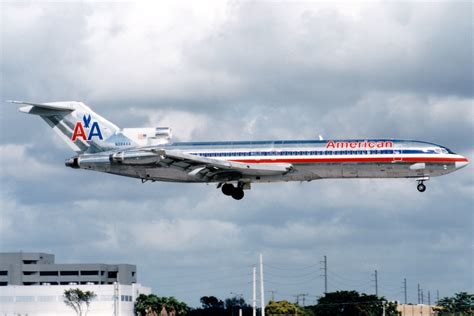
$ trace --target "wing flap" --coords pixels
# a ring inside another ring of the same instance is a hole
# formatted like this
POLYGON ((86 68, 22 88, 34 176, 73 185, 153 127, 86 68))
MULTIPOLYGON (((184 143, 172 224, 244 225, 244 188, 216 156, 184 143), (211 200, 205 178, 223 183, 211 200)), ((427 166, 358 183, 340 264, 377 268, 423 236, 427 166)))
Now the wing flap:
POLYGON ((196 175, 203 174, 228 172, 233 173, 238 173, 242 175, 253 176, 282 175, 292 170, 292 165, 287 163, 281 164, 257 163, 245 163, 222 160, 215 159, 193 155, 187 154, 180 151, 166 150, 161 149, 156 151, 160 156, 164 158, 160 163, 165 163, 171 159, 171 163, 167 166, 171 167, 175 166, 185 168, 191 168, 190 174, 196 175), (201 168, 198 172, 194 171, 199 168, 201 168))
POLYGON ((139 165, 152 165, 170 168, 175 168, 188 173, 188 175, 206 181, 212 180, 227 181, 231 181, 238 180, 247 176, 262 176, 283 175, 291 171, 293 168, 292 164, 245 163, 214 159, 189 154, 176 150, 154 149, 123 151, 111 155, 111 161, 122 164, 139 165))

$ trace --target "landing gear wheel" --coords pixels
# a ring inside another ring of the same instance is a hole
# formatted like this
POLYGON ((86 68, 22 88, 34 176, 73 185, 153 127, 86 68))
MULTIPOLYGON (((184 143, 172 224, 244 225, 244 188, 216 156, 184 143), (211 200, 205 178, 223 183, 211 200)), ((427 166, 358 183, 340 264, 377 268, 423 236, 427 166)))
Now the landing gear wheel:
POLYGON ((236 189, 233 185, 229 183, 225 183, 222 187, 221 189, 223 194, 229 196, 233 195, 233 193, 236 189))
POLYGON ((419 183, 417 186, 417 188, 419 192, 424 192, 426 190, 426 186, 422 183, 419 183))
POLYGON ((239 188, 235 188, 232 194, 232 198, 234 198, 236 200, 240 200, 244 197, 244 193, 243 189, 239 188))

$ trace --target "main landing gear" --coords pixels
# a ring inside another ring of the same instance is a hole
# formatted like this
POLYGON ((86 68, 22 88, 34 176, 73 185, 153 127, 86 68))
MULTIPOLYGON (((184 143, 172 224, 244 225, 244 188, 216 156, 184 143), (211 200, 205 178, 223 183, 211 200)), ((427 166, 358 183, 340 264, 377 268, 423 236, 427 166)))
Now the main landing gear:
POLYGON ((426 181, 430 179, 426 177, 424 178, 417 179, 418 182, 417 189, 419 192, 424 192, 426 189, 426 185, 425 187, 424 181, 426 181))
POLYGON ((424 192, 426 190, 426 186, 424 185, 422 181, 420 181, 420 182, 417 186, 418 191, 420 192, 424 192))
POLYGON ((223 194, 230 196, 236 200, 240 200, 244 197, 243 184, 239 183, 236 188, 233 184, 229 183, 226 183, 222 185, 221 189, 223 194))

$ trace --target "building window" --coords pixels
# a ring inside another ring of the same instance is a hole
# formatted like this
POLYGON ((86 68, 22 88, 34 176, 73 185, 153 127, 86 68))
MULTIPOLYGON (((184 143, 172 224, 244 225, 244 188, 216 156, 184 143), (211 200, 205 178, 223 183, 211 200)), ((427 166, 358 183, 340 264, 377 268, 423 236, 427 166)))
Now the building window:
POLYGON ((7 286, 8 284, 8 282, 0 282, 0 286, 7 286))
POLYGON ((79 275, 79 271, 60 271, 61 276, 75 276, 79 275))
POLYGON ((8 275, 8 271, 0 271, 0 276, 7 276, 8 275))
POLYGON ((57 296, 38 296, 37 299, 38 302, 52 302, 57 301, 57 296))
POLYGON ((38 273, 38 271, 23 271, 23 275, 37 275, 38 273))
POLYGON ((119 272, 115 271, 109 271, 108 274, 108 278, 117 278, 117 273, 119 272))
POLYGON ((132 277, 134 277, 136 273, 134 270, 133 272, 130 273, 132 273, 132 277))
POLYGON ((16 296, 15 298, 16 302, 33 302, 34 300, 34 296, 16 296))
POLYGON ((5 303, 12 302, 14 301, 14 297, 12 296, 0 296, 0 303, 5 303))
POLYGON ((93 275, 99 275, 99 271, 95 270, 93 271, 81 271, 81 275, 83 276, 88 275, 88 276, 93 275))
POLYGON ((58 276, 58 271, 40 271, 40 276, 58 276))
POLYGON ((37 260, 23 260, 23 264, 37 264, 37 260))

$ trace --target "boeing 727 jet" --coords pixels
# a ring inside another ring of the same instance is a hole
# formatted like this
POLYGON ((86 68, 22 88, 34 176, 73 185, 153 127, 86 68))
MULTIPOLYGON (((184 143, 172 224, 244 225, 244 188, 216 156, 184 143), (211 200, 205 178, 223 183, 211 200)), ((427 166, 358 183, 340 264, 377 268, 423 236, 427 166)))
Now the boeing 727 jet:
POLYGON ((244 190, 250 189, 252 183, 291 181, 307 181, 330 178, 411 178, 417 181, 417 190, 423 193, 426 189, 425 182, 431 177, 447 174, 466 166, 469 160, 443 146, 427 142, 410 140, 380 139, 318 140, 233 141, 203 142, 172 142, 171 128, 165 127, 137 128, 120 128, 97 114, 82 102, 60 102, 34 103, 19 101, 9 101, 24 106, 19 109, 21 112, 40 116, 76 153, 74 157, 67 159, 65 163, 67 167, 91 170, 141 179, 142 182, 155 181, 204 183, 216 183, 224 194, 239 200, 244 197, 244 190))

